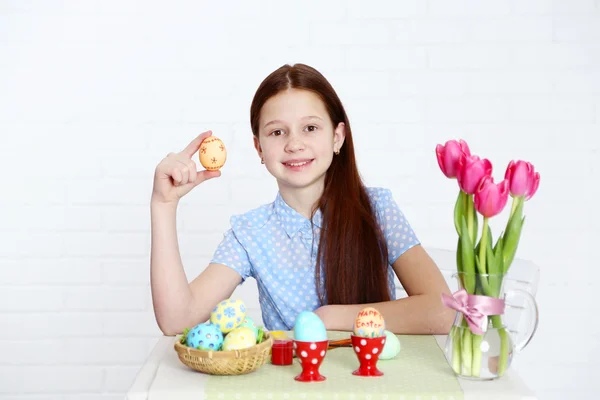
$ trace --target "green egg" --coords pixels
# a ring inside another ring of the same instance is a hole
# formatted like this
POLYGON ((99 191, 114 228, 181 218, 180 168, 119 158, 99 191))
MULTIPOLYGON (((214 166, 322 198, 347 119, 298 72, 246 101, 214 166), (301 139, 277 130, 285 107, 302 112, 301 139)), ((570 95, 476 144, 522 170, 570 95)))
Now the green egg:
POLYGON ((258 336, 258 328, 255 323, 253 319, 249 316, 247 314, 245 318, 239 326, 242 327, 247 327, 251 329, 252 329, 255 334, 255 336, 258 336))
POLYGON ((393 333, 387 330, 384 331, 386 338, 386 342, 379 357, 380 360, 386 360, 391 359, 397 356, 401 349, 401 345, 399 340, 397 336, 393 333))

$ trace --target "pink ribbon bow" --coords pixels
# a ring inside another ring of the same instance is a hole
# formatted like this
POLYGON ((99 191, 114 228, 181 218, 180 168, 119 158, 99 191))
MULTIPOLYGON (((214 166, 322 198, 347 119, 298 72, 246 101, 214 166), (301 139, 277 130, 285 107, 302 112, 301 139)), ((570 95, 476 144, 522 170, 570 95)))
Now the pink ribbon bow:
POLYGON ((465 289, 461 289, 450 296, 442 293, 442 300, 444 305, 457 311, 462 313, 467 321, 472 332, 476 334, 482 334, 488 326, 483 326, 488 315, 500 315, 504 313, 505 304, 504 300, 488 296, 474 295, 469 295, 465 289))

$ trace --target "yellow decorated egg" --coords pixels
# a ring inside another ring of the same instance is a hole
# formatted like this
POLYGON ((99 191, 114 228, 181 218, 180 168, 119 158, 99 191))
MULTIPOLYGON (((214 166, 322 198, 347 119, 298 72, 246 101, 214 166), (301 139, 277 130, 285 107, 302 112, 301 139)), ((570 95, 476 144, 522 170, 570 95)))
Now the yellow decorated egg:
POLYGON ((370 338, 385 336, 385 322, 380 312, 372 307, 366 307, 359 312, 355 320, 353 332, 355 336, 370 338))
POLYGON ((241 326, 236 328, 227 334, 223 342, 222 349, 224 351, 239 350, 251 347, 255 345, 257 340, 257 337, 252 329, 246 326, 241 326))
POLYGON ((242 324, 246 316, 247 309, 243 301, 238 299, 228 299, 219 303, 213 310, 211 314, 210 321, 213 324, 218 326, 222 333, 227 334, 242 324))
POLYGON ((219 170, 225 163, 227 156, 227 152, 222 140, 214 136, 209 136, 203 140, 199 149, 199 160, 206 170, 211 171, 219 170))

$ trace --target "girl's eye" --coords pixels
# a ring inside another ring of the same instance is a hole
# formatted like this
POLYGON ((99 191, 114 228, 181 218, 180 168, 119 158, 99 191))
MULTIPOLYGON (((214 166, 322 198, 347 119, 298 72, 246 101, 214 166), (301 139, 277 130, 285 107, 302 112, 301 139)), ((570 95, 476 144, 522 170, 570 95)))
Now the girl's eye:
POLYGON ((281 136, 279 135, 283 134, 282 130, 278 130, 280 129, 276 130, 275 130, 271 132, 271 135, 274 136, 281 136))
POLYGON ((310 125, 306 127, 306 130, 309 132, 313 132, 317 130, 318 128, 316 126, 310 125))

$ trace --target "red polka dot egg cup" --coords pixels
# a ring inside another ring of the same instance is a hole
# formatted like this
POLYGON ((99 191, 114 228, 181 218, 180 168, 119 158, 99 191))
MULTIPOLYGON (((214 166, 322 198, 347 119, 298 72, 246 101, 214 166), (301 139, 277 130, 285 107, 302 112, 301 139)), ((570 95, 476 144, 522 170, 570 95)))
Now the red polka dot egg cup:
POLYGON ((326 377, 320 374, 319 368, 326 354, 328 346, 328 340, 311 342, 294 340, 294 345, 295 353, 299 360, 303 371, 298 376, 294 377, 296 381, 305 382, 318 382, 326 380, 326 377))
POLYGON ((360 363, 359 368, 352 372, 353 375, 362 376, 381 376, 385 374, 377 368, 377 362, 386 341, 386 337, 385 336, 370 338, 351 335, 351 341, 353 349, 360 363))

